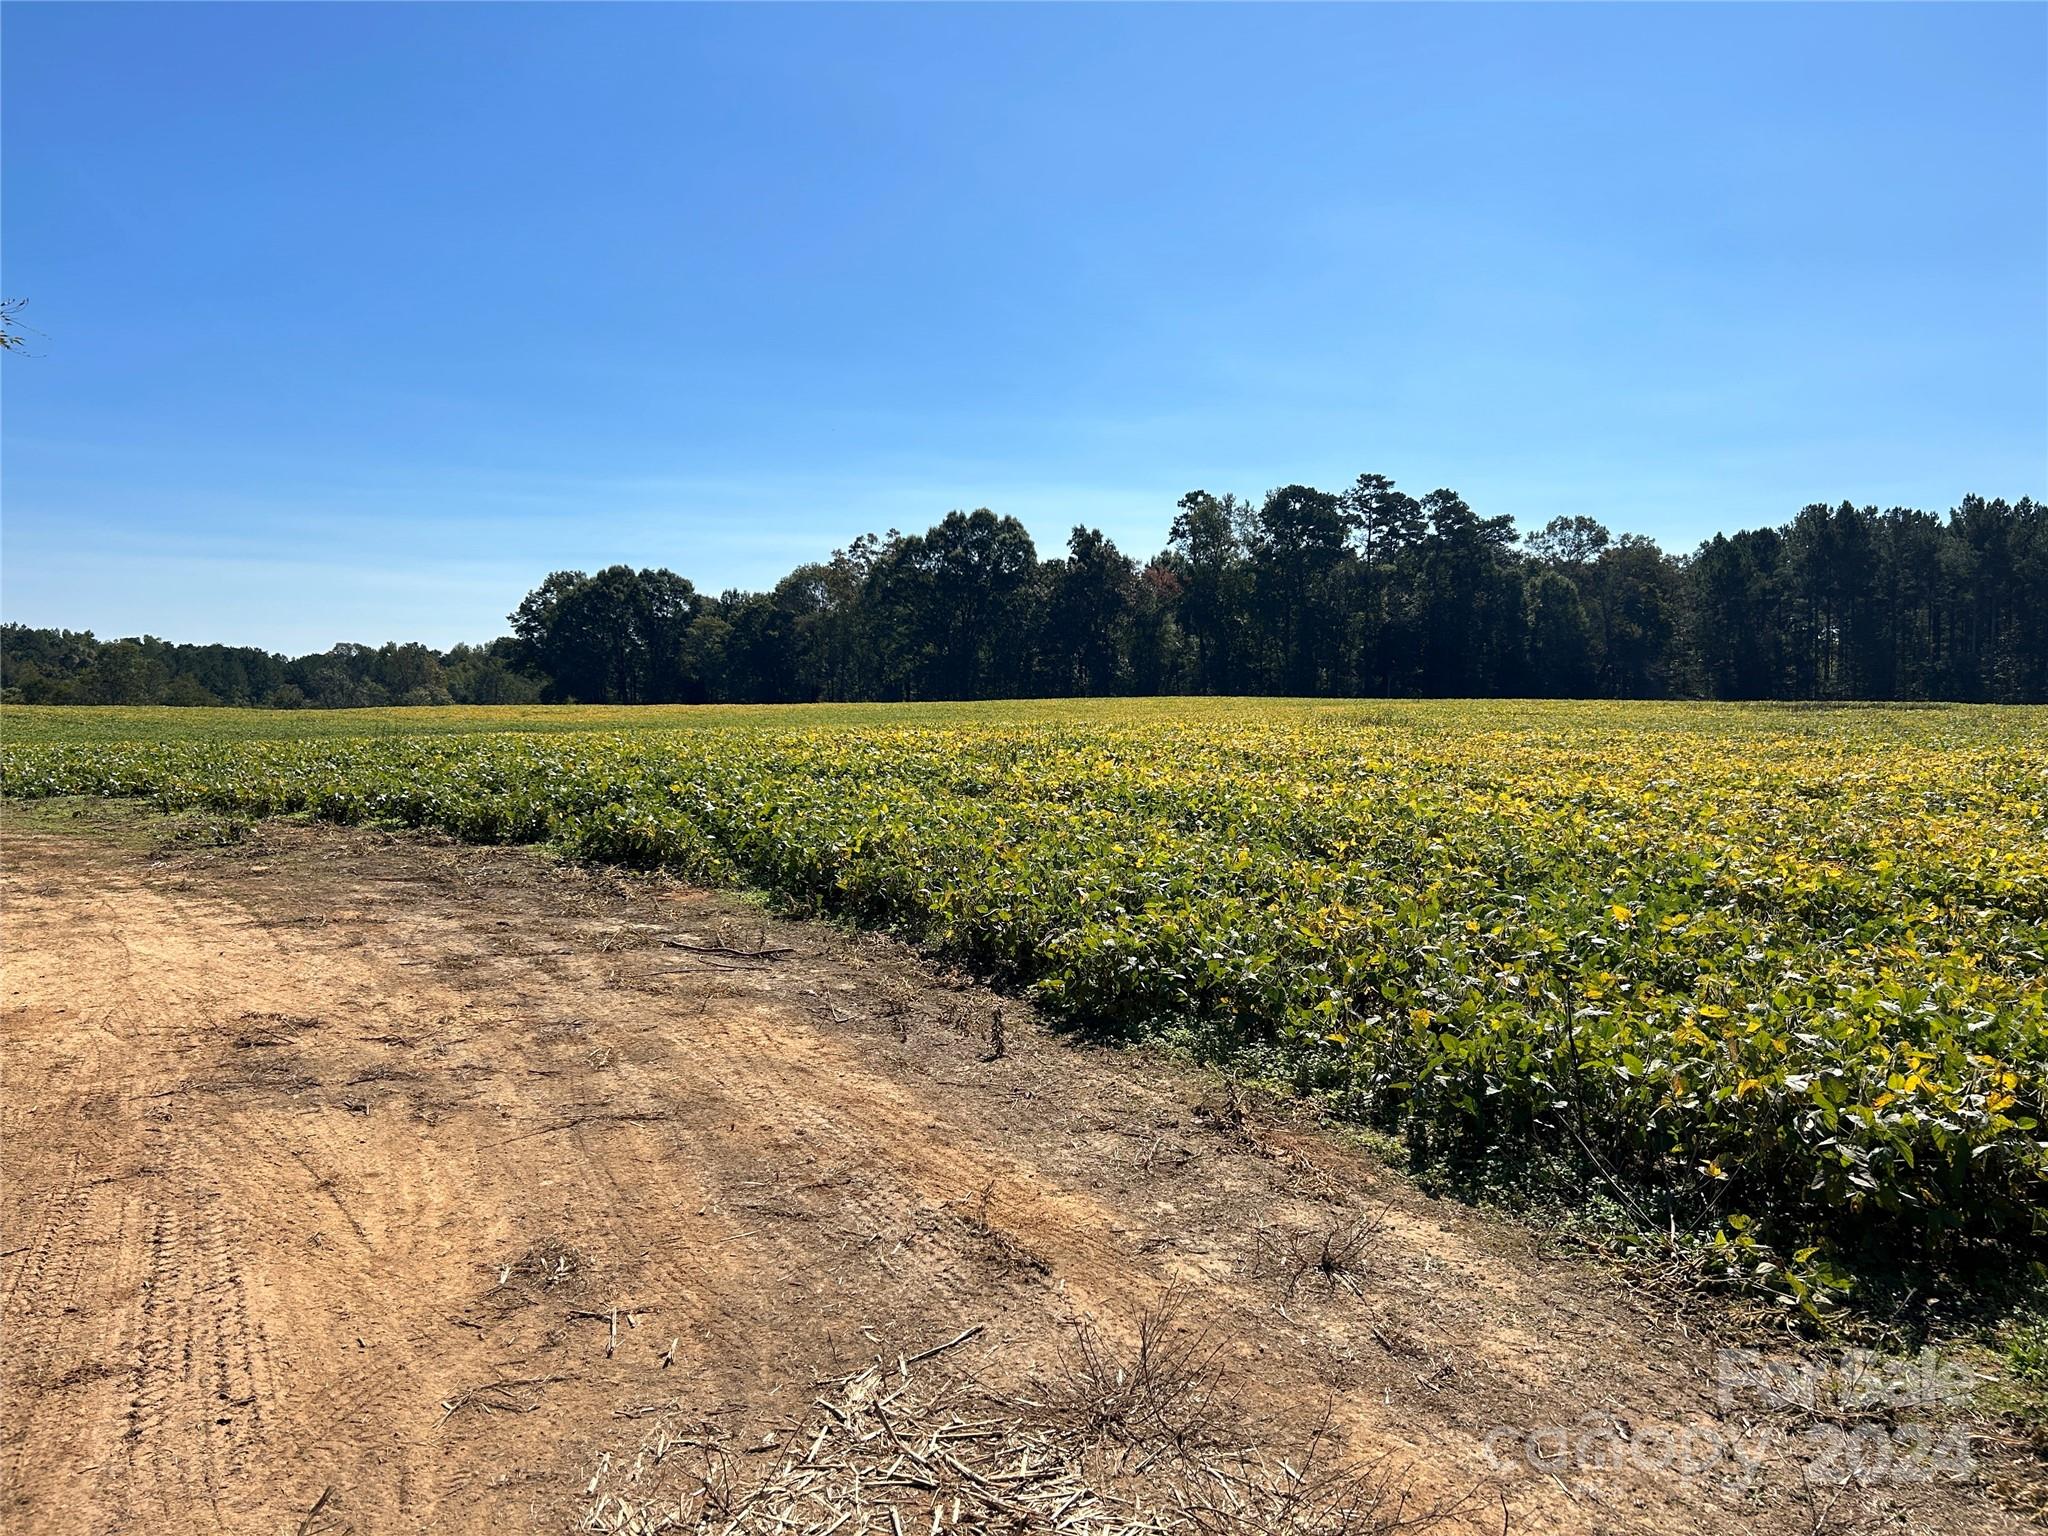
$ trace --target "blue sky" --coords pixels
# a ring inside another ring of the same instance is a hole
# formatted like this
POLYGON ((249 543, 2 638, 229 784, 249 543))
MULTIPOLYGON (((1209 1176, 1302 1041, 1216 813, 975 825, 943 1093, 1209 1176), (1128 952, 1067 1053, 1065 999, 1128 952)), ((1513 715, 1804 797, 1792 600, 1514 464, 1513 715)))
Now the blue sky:
POLYGON ((1256 7, 4 6, 4 293, 28 297, 35 355, 5 360, 0 609, 16 621, 310 650, 341 640, 486 638, 548 569, 666 563, 707 588, 762 584, 868 529, 922 528, 956 505, 1018 514, 1050 553, 1084 520, 1142 556, 1160 547, 1178 494, 1389 473, 1414 492, 1445 484, 1527 528, 1579 511, 1685 549, 1715 529, 1779 521, 1814 498, 1947 507, 1960 495, 2048 492, 2048 6, 1256 7))

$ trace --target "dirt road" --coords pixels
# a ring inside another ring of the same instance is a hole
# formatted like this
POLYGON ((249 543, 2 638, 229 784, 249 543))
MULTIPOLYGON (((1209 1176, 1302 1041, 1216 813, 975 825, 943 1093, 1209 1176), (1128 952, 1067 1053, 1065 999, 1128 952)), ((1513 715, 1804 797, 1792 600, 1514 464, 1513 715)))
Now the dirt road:
MULTIPOLYGON (((1454 1502, 1447 1527, 1478 1530, 1813 1530, 1814 1507, 1777 1466, 1748 1494, 1657 1465, 1552 1474, 1487 1457, 1488 1431, 1607 1421, 1632 1441, 1659 1427, 1720 1423, 1709 1342, 1608 1272, 1546 1256, 1518 1229, 1430 1199, 1335 1139, 1237 1109, 1200 1077, 1145 1056, 1084 1049, 1047 1036, 1021 1008, 928 969, 892 943, 768 918, 744 900, 494 849, 274 824, 230 848, 165 845, 141 818, 99 809, 76 832, 11 813, 5 839, 4 1525, 12 1532, 571 1530, 654 1422, 690 1422, 746 1443, 802 1415, 818 1380, 981 1328, 960 1364, 1021 1403, 1068 1361, 1078 1326, 1120 1341, 1170 1292, 1176 1328, 1211 1330, 1251 1418, 1283 1438, 1329 1406, 1354 1455, 1391 1457, 1421 1506, 1454 1502)), ((1855 1493, 1847 1509, 1908 1511, 1923 1529, 2018 1526, 1974 1484, 1855 1493)))

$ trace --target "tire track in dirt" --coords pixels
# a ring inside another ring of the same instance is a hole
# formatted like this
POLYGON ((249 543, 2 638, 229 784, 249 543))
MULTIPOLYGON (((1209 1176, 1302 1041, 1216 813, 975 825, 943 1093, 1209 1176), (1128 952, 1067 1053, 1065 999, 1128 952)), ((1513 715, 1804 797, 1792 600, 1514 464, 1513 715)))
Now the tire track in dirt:
MULTIPOLYGON (((273 1249, 306 1230, 298 1193, 307 1153, 283 1143, 269 1118, 311 1124, 314 1118, 292 1105, 223 1110, 218 1100, 242 1095, 217 1044, 254 1005, 275 1002, 269 984, 236 995, 248 973, 278 975, 285 957, 274 950, 245 957, 243 976, 218 961, 231 952, 201 903, 146 892, 112 873, 112 897, 80 901, 71 921, 60 924, 66 943, 99 961, 111 950, 123 963, 96 969, 97 1006, 72 1010, 92 1052, 110 1035, 134 1058, 161 1039, 169 1058, 95 1076, 147 1110, 142 1124, 125 1126, 151 1148, 146 1211, 127 1212, 132 1200, 94 1211, 76 1189, 41 1190, 52 1214, 41 1260, 20 1285, 32 1316, 46 1320, 84 1311, 98 1319, 95 1347, 73 1372, 93 1372, 92 1354, 126 1360, 120 1436, 100 1464, 99 1489, 80 1488, 46 1441, 76 1427, 23 1418, 9 1446, 9 1484, 19 1495, 52 1470, 68 1495, 105 1511, 108 1530, 142 1519, 177 1522, 199 1508, 218 1524, 260 1507, 270 1492, 248 1481, 275 1451, 271 1420, 280 1385, 275 1349, 251 1279, 257 1248, 273 1249), (111 1275, 137 1260, 133 1303, 123 1306, 113 1288, 93 1307, 77 1307, 64 1277, 112 1259, 111 1275), (118 909, 136 943, 106 941, 103 915, 118 909), (190 1071, 194 1056, 230 1072, 224 1083, 190 1071)), ((43 1347, 32 1329, 27 1348, 11 1352, 30 1369, 45 1370, 62 1337, 43 1347)), ((355 1372, 370 1390, 392 1379, 389 1359, 355 1372)), ((72 1094, 50 1122, 76 1121, 77 1094, 72 1094)), ((351 1276, 376 1276, 376 1263, 341 1265, 351 1276)), ((44 1076, 66 1078, 60 1048, 44 1076)), ((369 1295, 372 1305, 390 1306, 394 1292, 369 1295)), ((47 1184, 30 1170, 16 1188, 47 1184)), ((363 1296, 358 1279, 341 1296, 363 1296)))
MULTIPOLYGON (((693 1232, 618 1220, 612 1207, 643 1198, 611 1177, 611 1138, 567 1122, 600 1099, 573 1077, 559 1090, 472 1053, 439 1024, 470 1011, 465 992, 410 975, 400 982, 356 947, 327 944, 319 932, 272 930, 232 904, 149 887, 116 866, 66 886, 61 907, 44 881, 39 930, 95 960, 90 1007, 41 1014, 42 1087, 59 1089, 52 1124, 80 1121, 75 1051, 99 1051, 108 1019, 130 1019, 123 1043, 136 1056, 162 1048, 118 1077, 160 1163, 136 1257, 142 1269, 131 1308, 108 1302, 120 1332, 101 1352, 126 1359, 124 1429, 90 1487, 50 1466, 62 1427, 29 1419, 9 1449, 9 1486, 34 1496, 42 1485, 105 1511, 107 1529, 144 1519, 177 1527, 181 1510, 207 1512, 194 1528, 310 1501, 345 1482, 347 1516, 367 1530, 438 1523, 438 1503, 490 1494, 467 1465, 447 1470, 449 1444, 493 1436, 495 1415, 443 1422, 442 1403, 532 1356, 536 1341, 519 1336, 478 1365, 451 1321, 519 1245, 518 1230, 544 1211, 531 1197, 546 1186, 579 1191, 554 1222, 617 1271, 644 1254, 674 1330, 708 1367, 737 1345, 732 1322, 717 1310, 716 1266, 698 1255, 719 1224, 696 1219, 693 1232), (350 1098, 378 1093, 380 1063, 334 1063, 370 1035, 410 1035, 440 1054, 418 1077, 459 1101, 480 1081, 490 1089, 472 1119, 506 1126, 499 1136, 419 1127, 404 1097, 350 1098), (288 1468, 297 1492, 265 1487, 251 1474, 267 1460, 288 1468), (363 1477, 363 1438, 379 1443, 384 1465, 363 1477), (266 1038, 275 1019, 297 1020, 281 1042, 266 1038), (119 942, 100 932, 118 914, 119 942)), ((54 1187, 42 1231, 10 1282, 33 1326, 14 1356, 38 1373, 59 1354, 76 1278, 90 1255, 120 1244, 72 1181, 54 1187)), ((66 966, 44 963, 44 986, 79 992, 66 966)), ((679 1190, 678 1209, 692 1215, 709 1202, 702 1191, 679 1190)), ((36 1379, 17 1372, 24 1396, 36 1395, 36 1379)))

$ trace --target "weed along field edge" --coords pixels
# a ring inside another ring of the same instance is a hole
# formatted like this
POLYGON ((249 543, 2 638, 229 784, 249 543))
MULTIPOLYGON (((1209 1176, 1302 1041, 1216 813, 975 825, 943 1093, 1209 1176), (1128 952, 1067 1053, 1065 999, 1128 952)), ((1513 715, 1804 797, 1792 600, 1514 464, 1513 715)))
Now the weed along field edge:
POLYGON ((721 1506, 774 1530, 865 1486, 908 1477, 922 1524, 1036 1519, 1045 1530, 1630 1529, 1832 1529, 1853 1517, 1967 1531, 2030 1518, 2041 1481, 2026 1291, 2047 1249, 2048 710, 1169 700, 1115 703, 672 710, 406 710, 332 714, 11 708, 0 714, 8 879, 9 1483, 15 1508, 210 1530, 261 1517, 319 1529, 695 1529, 721 1506), (1843 1420, 1844 1349, 1873 1343, 1943 1388, 1886 1400, 1886 1472, 1814 1479, 1843 1420), (1716 1445, 1715 1470, 1649 1453, 1646 1427, 1716 1445), (1559 1251, 1556 1232, 1637 1257, 1612 1267, 1559 1251), (85 1424, 111 1435, 90 1465, 58 1448, 85 1424), (249 1478, 252 1458, 302 1461, 278 1486, 249 1478))

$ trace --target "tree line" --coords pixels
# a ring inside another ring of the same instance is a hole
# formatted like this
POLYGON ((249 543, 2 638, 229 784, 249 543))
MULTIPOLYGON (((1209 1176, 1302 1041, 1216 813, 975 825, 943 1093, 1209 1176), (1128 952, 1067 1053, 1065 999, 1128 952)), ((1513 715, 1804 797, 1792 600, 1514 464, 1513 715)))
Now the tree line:
POLYGON ((315 707, 452 703, 782 702, 1185 693, 1353 696, 1597 696, 1635 698, 2048 701, 2048 506, 1968 496, 1946 514, 1814 503, 1784 525, 1715 536, 1685 556, 1582 516, 1557 518, 1523 538, 1510 517, 1482 517, 1452 490, 1413 496, 1368 473, 1340 492, 1288 484, 1257 500, 1194 490, 1180 499, 1166 550, 1140 563, 1095 529, 1075 527, 1061 556, 1043 559, 1021 523, 987 510, 953 512, 922 534, 866 535, 760 592, 705 593, 666 568, 553 572, 509 616, 512 633, 481 646, 346 645, 294 659, 254 649, 0 626, 0 696, 11 702, 213 704, 315 707))

